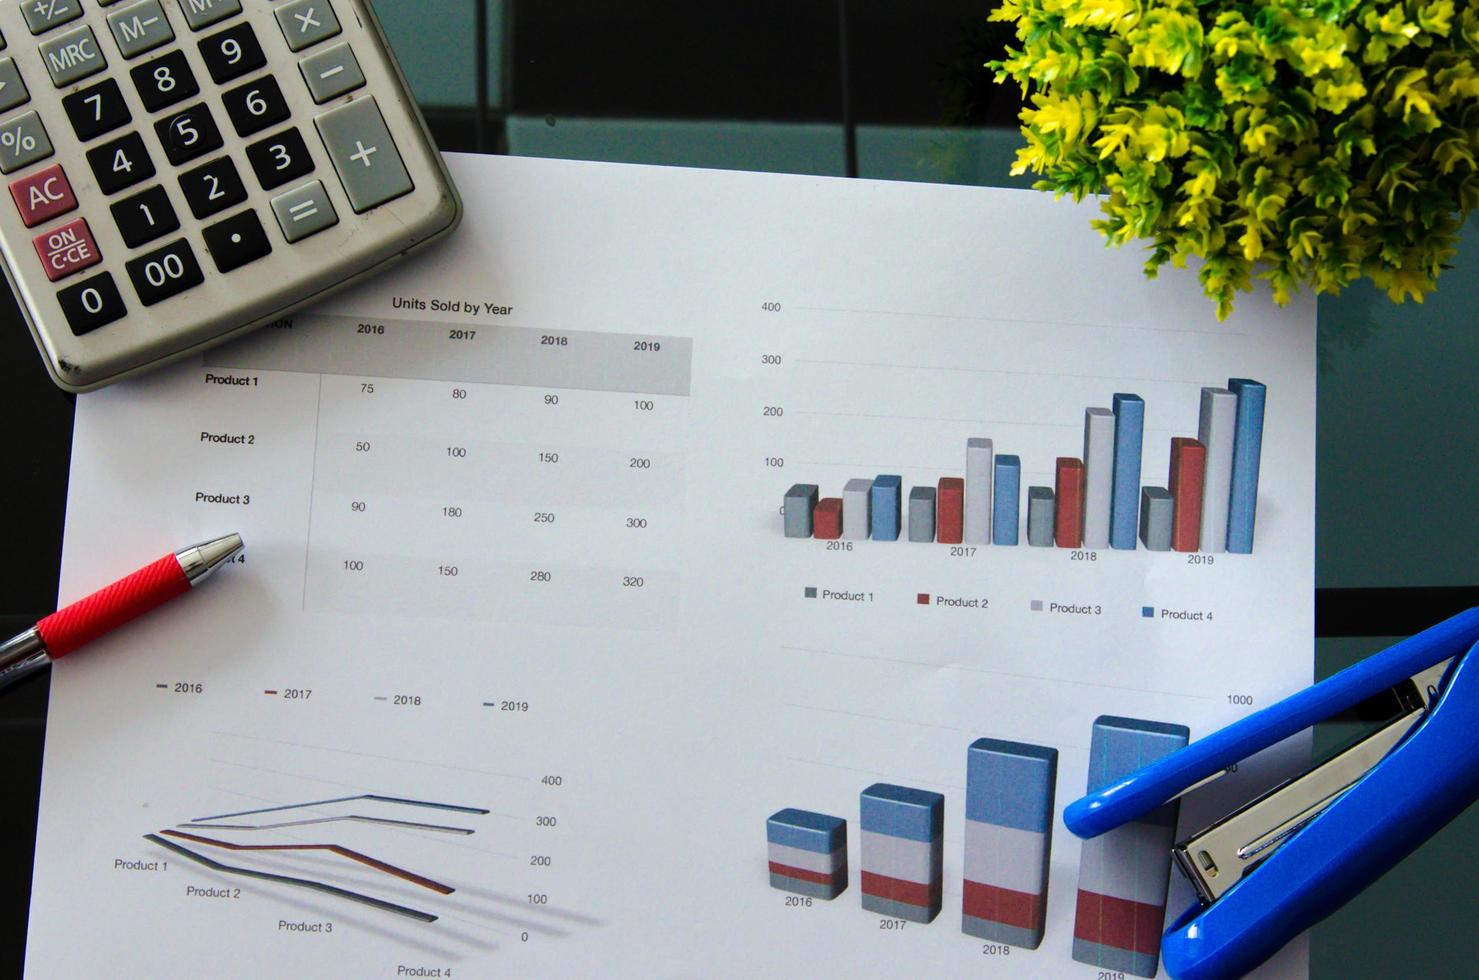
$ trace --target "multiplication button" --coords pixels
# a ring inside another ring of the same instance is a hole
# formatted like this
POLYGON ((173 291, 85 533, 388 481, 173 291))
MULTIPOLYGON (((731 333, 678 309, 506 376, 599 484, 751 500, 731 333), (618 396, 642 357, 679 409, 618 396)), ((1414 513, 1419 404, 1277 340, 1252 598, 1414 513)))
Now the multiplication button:
POLYGON ((277 8, 276 17, 291 51, 296 52, 339 34, 341 30, 340 24, 328 0, 294 0, 277 8))
POLYGON ((355 212, 360 213, 413 191, 414 185, 373 97, 360 99, 327 112, 316 119, 317 127, 355 212))
POLYGON ((58 292, 57 298, 73 334, 80 337, 126 316, 126 307, 111 274, 104 272, 58 292))
POLYGON ((38 114, 31 111, 0 124, 0 173, 8 174, 52 155, 54 151, 46 130, 38 114))
POLYGON ((314 180, 271 199, 271 207, 288 243, 296 243, 336 225, 338 221, 337 214, 321 181, 314 180))
POLYGON ((0 58, 0 112, 5 112, 29 101, 30 95, 12 58, 0 58))

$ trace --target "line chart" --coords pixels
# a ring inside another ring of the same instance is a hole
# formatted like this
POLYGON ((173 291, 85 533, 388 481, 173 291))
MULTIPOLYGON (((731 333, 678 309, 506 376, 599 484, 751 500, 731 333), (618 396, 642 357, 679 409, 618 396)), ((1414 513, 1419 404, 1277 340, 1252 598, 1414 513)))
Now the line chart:
POLYGON ((488 809, 461 805, 432 802, 374 794, 360 794, 356 795, 255 809, 195 818, 195 823, 298 809, 302 809, 348 802, 367 801, 403 806, 416 807, 478 815, 485 815, 489 813, 488 809))
POLYGON ((460 835, 470 835, 475 832, 469 828, 352 814, 339 816, 260 824, 223 824, 200 822, 204 820, 225 818, 204 818, 179 825, 188 829, 235 830, 249 831, 281 829, 341 822, 353 822, 460 835))
POLYGON ((334 844, 261 844, 257 845, 239 844, 173 830, 161 830, 162 835, 235 851, 327 851, 444 895, 451 895, 456 890, 449 886, 345 847, 334 844))

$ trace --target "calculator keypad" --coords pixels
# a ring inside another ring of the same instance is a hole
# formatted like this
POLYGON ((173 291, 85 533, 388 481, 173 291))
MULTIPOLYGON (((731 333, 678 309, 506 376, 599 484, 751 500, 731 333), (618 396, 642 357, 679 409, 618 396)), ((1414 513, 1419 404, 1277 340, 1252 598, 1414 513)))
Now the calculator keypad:
POLYGON ((118 83, 112 79, 107 79, 97 84, 81 90, 63 99, 62 103, 78 138, 84 142, 116 129, 131 122, 132 116, 118 83))
POLYGON ((179 179, 180 185, 192 213, 196 219, 204 219, 215 215, 247 199, 247 191, 235 166, 230 157, 222 157, 182 174, 179 179))
POLYGON ((110 13, 107 17, 108 24, 120 51, 125 58, 132 58, 153 50, 174 40, 174 34, 158 0, 140 0, 136 3, 110 13))
POLYGON ((254 212, 246 211, 204 229, 203 235, 208 249, 219 271, 226 274, 263 257, 271 253, 271 244, 261 223, 254 212))
MULTIPOLYGON (((39 51, 55 86, 61 88, 101 71, 108 65, 91 27, 85 25, 44 41, 39 46, 39 51)), ((35 4, 37 0, 25 0, 29 4, 35 4)), ((68 0, 75 5, 78 0, 68 0)), ((48 0, 38 0, 45 4, 48 0)))
POLYGON ((126 269, 143 305, 152 306, 205 282, 203 273, 188 242, 183 238, 126 263, 126 269))
POLYGON ((6 112, 29 101, 30 95, 12 58, 0 58, 0 112, 6 112))
POLYGON ((267 59, 249 23, 244 22, 202 40, 198 46, 212 80, 218 84, 226 84, 261 68, 266 65, 267 59))
POLYGON ((289 129, 247 147, 246 154, 261 187, 265 190, 272 190, 309 173, 314 169, 314 164, 303 139, 296 129, 289 129))
MULTIPOLYGON (((405 159, 391 132, 405 132, 404 90, 378 50, 383 41, 358 0, 278 0, 253 6, 237 0, 21 0, 13 6, 0 2, 0 173, 16 210, 5 227, 7 261, 18 262, 34 297, 37 284, 56 283, 51 313, 31 300, 33 327, 60 344, 48 347, 55 375, 86 386, 109 375, 71 375, 79 362, 186 335, 185 327, 221 323, 288 282, 305 298, 334 281, 404 251, 407 230, 422 239, 444 229, 456 214, 451 191, 391 224, 358 217, 416 190, 408 159, 440 187, 444 178, 421 144, 405 159), (373 248, 339 234, 327 250, 308 243, 347 222, 369 234, 373 248), (153 316, 141 312, 194 290, 200 299, 153 316), (100 346, 81 348, 58 342, 62 336, 87 337, 101 330, 100 346), (36 36, 24 49, 4 43, 16 29, 36 36), (239 275, 223 293, 212 280, 239 275)), ((133 365, 115 360, 106 370, 114 374, 133 365)))
POLYGON ((157 185, 138 194, 112 204, 110 210, 122 238, 129 248, 137 248, 177 231, 180 226, 178 217, 163 187, 157 185))
POLYGON ((100 188, 105 194, 112 194, 152 178, 157 172, 141 137, 137 132, 132 132, 87 152, 87 158, 100 188))
POLYGON ((275 79, 269 75, 225 92, 222 98, 227 114, 239 136, 247 137, 263 131, 288 119, 291 112, 275 79))
POLYGON ((222 137, 207 106, 203 102, 173 115, 156 123, 155 128, 168 160, 173 166, 180 166, 221 148, 224 144, 222 137))

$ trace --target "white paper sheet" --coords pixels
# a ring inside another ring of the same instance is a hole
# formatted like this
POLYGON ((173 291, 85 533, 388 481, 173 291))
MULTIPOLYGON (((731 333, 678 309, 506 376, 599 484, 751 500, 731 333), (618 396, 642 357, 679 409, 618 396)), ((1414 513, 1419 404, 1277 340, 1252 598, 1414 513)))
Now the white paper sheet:
MULTIPOLYGON (((168 548, 239 529, 247 556, 206 587, 55 669, 28 953, 29 976, 350 977, 892 975, 1094 976, 1096 967, 1071 960, 1080 843, 1055 818, 1045 939, 1037 950, 997 950, 961 932, 966 747, 984 735, 1058 749, 1057 810, 1085 790, 1091 724, 1105 713, 1186 725, 1197 738, 1310 682, 1313 667, 1314 303, 1247 298, 1219 325, 1189 272, 1143 281, 1137 252, 1107 250, 1087 226, 1092 210, 1027 192, 497 158, 455 157, 468 219, 447 245, 288 324, 159 375, 79 400, 61 598, 75 599, 168 548), (1197 435, 1200 389, 1253 377, 1269 390, 1253 555, 1027 547, 1027 488, 1053 484, 1055 458, 1082 456, 1085 411, 1127 391, 1146 399, 1142 485, 1165 486, 1171 437, 1197 435), (839 498, 847 479, 901 474, 904 490, 965 474, 965 442, 975 436, 1022 460, 1020 546, 923 544, 895 542, 785 538, 779 505, 796 482, 839 498), (859 792, 878 781, 944 793, 943 913, 902 929, 860 907, 859 792), (850 885, 835 901, 794 902, 768 881, 766 818, 786 806, 847 819, 850 885), (143 837, 189 833, 163 839, 267 879, 211 868, 143 837), (395 870, 331 851, 240 848, 335 844, 395 870)), ((1293 745, 1222 780, 1218 793, 1248 796, 1288 769, 1304 749, 1293 745)), ((1194 830, 1220 803, 1196 797, 1182 806, 1181 830, 1194 830)), ((1276 958, 1269 975, 1305 975, 1302 941, 1276 958)), ((1171 915, 1191 901, 1184 882, 1171 882, 1171 915)))

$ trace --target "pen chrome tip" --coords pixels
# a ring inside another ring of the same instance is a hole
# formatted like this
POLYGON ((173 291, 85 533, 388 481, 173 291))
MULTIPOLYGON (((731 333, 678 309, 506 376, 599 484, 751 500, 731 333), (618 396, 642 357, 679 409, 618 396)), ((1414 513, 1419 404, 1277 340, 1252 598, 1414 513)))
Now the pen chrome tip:
POLYGON ((234 533, 185 549, 175 554, 185 576, 192 586, 196 585, 207 578, 220 566, 241 552, 244 546, 243 540, 239 534, 234 533))

